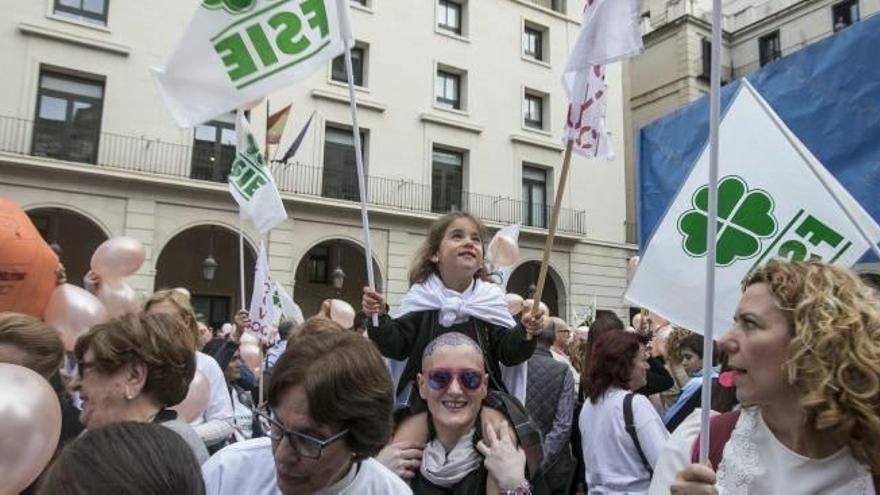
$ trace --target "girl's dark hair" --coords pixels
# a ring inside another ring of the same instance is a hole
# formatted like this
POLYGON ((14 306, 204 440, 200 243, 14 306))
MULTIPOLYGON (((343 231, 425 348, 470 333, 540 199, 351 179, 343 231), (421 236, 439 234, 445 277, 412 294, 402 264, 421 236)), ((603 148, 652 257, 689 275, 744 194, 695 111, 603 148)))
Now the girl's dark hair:
POLYGON ((168 495, 201 495, 206 492, 199 465, 188 445, 178 434, 163 426, 151 423, 121 422, 88 432, 66 446, 44 475, 38 489, 38 495, 85 495, 101 493, 168 495))
MULTIPOLYGON (((455 220, 463 218, 473 222, 480 237, 483 250, 485 255, 487 233, 485 227, 480 220, 468 213, 458 211, 454 211, 439 218, 430 226, 428 234, 415 256, 415 262, 409 274, 409 281, 410 285, 424 282, 432 274, 440 274, 436 263, 430 259, 438 252, 447 229, 455 220)), ((481 266, 473 277, 476 279, 489 280, 489 274, 485 266, 481 266)))
POLYGON ((589 385, 588 391, 591 402, 595 404, 610 388, 616 386, 624 389, 628 389, 633 369, 633 364, 642 347, 639 337, 634 333, 622 331, 610 331, 598 338, 592 351, 587 374, 589 385))
MULTIPOLYGON (((703 352, 704 338, 701 334, 692 333, 680 341, 678 345, 678 351, 679 353, 684 349, 690 350, 702 359, 703 359, 703 352)), ((718 354, 717 347, 713 342, 712 366, 716 365, 718 361, 718 354)))

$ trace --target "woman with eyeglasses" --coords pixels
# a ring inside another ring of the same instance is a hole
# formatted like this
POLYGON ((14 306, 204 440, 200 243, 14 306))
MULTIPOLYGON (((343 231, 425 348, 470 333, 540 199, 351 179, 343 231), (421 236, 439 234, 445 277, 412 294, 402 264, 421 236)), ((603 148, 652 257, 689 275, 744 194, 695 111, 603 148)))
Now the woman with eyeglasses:
POLYGON ((336 331, 309 331, 308 321, 300 334, 290 341, 288 349, 276 362, 268 392, 268 408, 259 414, 268 437, 239 442, 221 450, 202 466, 208 494, 245 493, 259 495, 292 494, 405 494, 411 492, 404 482, 391 471, 372 458, 387 442, 392 432, 392 384, 380 353, 370 341, 337 326, 336 331))
POLYGON ((187 330, 178 319, 167 315, 154 315, 141 314, 124 316, 93 327, 77 340, 74 351, 78 364, 78 376, 72 384, 80 393, 81 405, 80 421, 89 430, 124 421, 159 423, 179 434, 187 443, 200 464, 208 458, 206 447, 192 427, 178 418, 176 413, 168 408, 177 404, 185 398, 196 368, 194 349, 178 336, 187 330))

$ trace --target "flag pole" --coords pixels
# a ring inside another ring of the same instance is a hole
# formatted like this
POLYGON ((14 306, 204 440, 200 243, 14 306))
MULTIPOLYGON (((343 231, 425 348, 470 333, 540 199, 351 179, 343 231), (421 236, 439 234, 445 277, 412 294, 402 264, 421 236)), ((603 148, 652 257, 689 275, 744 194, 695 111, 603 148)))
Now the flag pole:
MULTIPOLYGON (((240 286, 240 293, 241 309, 246 309, 246 298, 244 258, 244 225, 240 210, 239 212, 239 264, 240 286)), ((242 109, 238 109, 236 119, 236 135, 241 134, 242 130, 237 128, 244 115, 244 111, 242 109)))
POLYGON ((719 154, 720 92, 721 26, 721 0, 713 0, 712 43, 710 81, 710 156, 708 186, 708 204, 707 227, 708 251, 706 261, 706 292, 704 314, 705 322, 703 348, 703 370, 701 401, 701 425, 699 462, 705 464, 708 459, 710 440, 709 424, 711 408, 712 380, 712 359, 714 344, 715 265, 716 261, 717 227, 718 166, 719 154))
POLYGON ((532 305, 531 311, 532 317, 537 316, 539 309, 548 270, 550 254, 551 253, 557 227, 559 215, 569 173, 571 159, 573 147, 573 139, 569 139, 566 145, 563 161, 563 165, 558 190, 557 188, 555 203, 552 210, 550 223, 543 253, 541 266, 532 305))
MULTIPOLYGON (((353 39, 345 38, 345 57, 346 75, 349 92, 352 121, 352 128, 355 151, 360 200, 360 204, 363 232, 366 268, 369 288, 375 290, 371 243, 367 207, 366 187, 359 127, 357 117, 356 98, 353 80, 353 69, 351 51, 353 39)), ((378 326, 378 316, 373 314, 372 319, 373 326, 378 326)))

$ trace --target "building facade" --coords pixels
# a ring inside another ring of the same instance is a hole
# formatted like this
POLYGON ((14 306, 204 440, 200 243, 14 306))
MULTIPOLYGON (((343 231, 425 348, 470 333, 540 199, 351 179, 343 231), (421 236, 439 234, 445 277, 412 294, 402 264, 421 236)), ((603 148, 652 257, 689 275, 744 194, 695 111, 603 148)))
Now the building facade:
MULTIPOLYGON (((2 0, 4 19, 0 108, 0 196, 18 201, 49 241, 59 245, 72 282, 80 282, 94 247, 108 237, 127 235, 138 239, 147 247, 147 262, 129 281, 142 294, 163 287, 188 286, 198 310, 214 323, 226 321, 239 304, 238 211, 225 182, 235 151, 234 115, 224 115, 189 130, 176 127, 148 70, 162 64, 181 36, 198 0, 156 0, 145 10, 117 0, 42 0, 24 3, 2 0)), ((351 0, 352 18, 357 45, 353 55, 359 121, 362 137, 376 281, 393 306, 408 289, 407 271, 430 223, 444 212, 461 209, 477 215, 494 231, 508 224, 521 223, 521 258, 508 290, 526 295, 536 277, 562 161, 561 133, 566 103, 559 77, 579 28, 581 6, 574 0, 351 0)), ((270 97, 248 110, 257 139, 265 139, 268 117, 291 104, 288 128, 277 145, 266 145, 269 159, 280 157, 310 118, 311 122, 294 160, 270 165, 290 218, 265 238, 272 274, 311 315, 324 298, 341 297, 357 307, 366 278, 348 93, 341 59, 270 97)), ((626 261, 635 251, 626 241, 622 83, 620 64, 609 67, 606 121, 618 159, 594 164, 576 156, 562 206, 545 300, 558 315, 569 316, 595 300, 601 308, 625 314, 626 261)), ((245 274, 248 300, 259 234, 245 224, 245 274)))

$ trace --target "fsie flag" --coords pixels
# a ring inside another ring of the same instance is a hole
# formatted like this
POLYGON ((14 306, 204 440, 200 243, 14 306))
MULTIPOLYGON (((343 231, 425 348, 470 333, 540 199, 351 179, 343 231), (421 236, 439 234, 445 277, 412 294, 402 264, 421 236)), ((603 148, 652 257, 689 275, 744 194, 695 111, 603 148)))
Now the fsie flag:
MULTIPOLYGON (((748 82, 744 82, 719 126, 719 167, 716 269, 714 327, 717 336, 729 328, 740 296, 740 282, 755 268, 776 257, 800 261, 814 259, 851 266, 880 238, 880 227, 795 136, 748 82), (844 204, 867 235, 867 240, 834 198, 844 204), (819 177, 824 178, 831 188, 825 187, 819 177)), ((709 151, 706 147, 648 244, 625 298, 633 304, 652 310, 679 326, 702 333, 706 326, 704 311, 706 293, 705 272, 708 245, 707 232, 709 151)))
POLYGON ((348 0, 202 0, 183 37, 162 68, 152 68, 160 89, 177 123, 185 127, 190 127, 245 105, 310 74, 344 51, 346 43, 352 40, 348 0))

